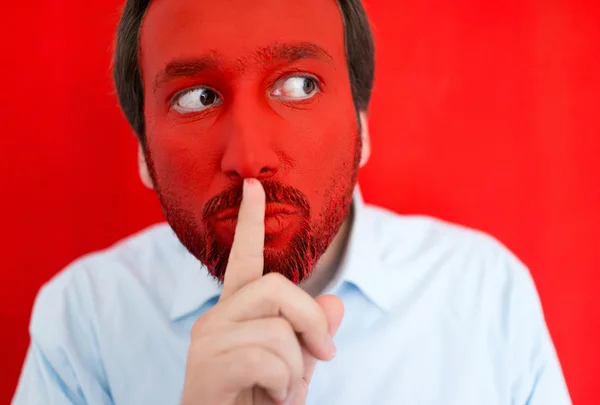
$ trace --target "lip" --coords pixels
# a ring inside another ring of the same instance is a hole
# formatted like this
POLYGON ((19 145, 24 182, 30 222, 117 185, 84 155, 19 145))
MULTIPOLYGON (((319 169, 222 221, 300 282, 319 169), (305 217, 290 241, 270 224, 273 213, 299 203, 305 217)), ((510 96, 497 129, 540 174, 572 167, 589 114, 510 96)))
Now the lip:
MULTIPOLYGON (((287 204, 277 203, 267 203, 265 210, 265 218, 271 217, 277 215, 291 215, 296 213, 296 210, 291 206, 287 204)), ((239 213, 239 207, 222 210, 215 215, 215 219, 219 221, 237 218, 239 213)))
MULTIPOLYGON (((285 240, 286 236, 292 234, 298 219, 295 211, 272 207, 269 211, 269 215, 265 215, 264 224, 264 234, 271 239, 265 240, 265 243, 269 242, 272 246, 274 242, 272 239, 276 235, 278 239, 285 240)), ((238 217, 236 211, 233 210, 229 211, 221 211, 220 218, 215 220, 213 224, 215 230, 222 240, 229 244, 233 242, 233 238, 236 230, 238 217)))

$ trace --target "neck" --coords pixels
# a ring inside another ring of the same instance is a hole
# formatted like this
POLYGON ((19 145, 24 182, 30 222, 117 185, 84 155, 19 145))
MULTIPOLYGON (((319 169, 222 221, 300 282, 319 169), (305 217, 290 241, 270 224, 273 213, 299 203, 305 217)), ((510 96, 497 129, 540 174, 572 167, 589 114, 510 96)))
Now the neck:
POLYGON ((339 272, 340 263, 347 246, 348 240, 352 226, 354 215, 354 204, 352 204, 349 213, 343 223, 327 250, 321 257, 315 266, 311 275, 305 282, 299 286, 313 297, 320 295, 323 291, 339 272))

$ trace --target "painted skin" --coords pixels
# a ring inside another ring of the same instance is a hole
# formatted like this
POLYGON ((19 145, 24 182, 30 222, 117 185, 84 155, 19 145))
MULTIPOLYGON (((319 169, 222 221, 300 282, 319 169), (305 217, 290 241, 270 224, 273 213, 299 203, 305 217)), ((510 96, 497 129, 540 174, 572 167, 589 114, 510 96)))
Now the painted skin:
POLYGON ((144 108, 147 141, 145 151, 146 160, 166 218, 186 248, 206 265, 211 274, 222 282, 233 238, 244 178, 257 178, 263 185, 266 197, 264 273, 279 272, 297 284, 307 279, 320 256, 324 253, 348 214, 359 165, 361 140, 347 71, 341 13, 335 0, 267 1, 224 0, 220 1, 174 0, 153 0, 144 18, 140 38, 140 63, 145 91, 144 108))

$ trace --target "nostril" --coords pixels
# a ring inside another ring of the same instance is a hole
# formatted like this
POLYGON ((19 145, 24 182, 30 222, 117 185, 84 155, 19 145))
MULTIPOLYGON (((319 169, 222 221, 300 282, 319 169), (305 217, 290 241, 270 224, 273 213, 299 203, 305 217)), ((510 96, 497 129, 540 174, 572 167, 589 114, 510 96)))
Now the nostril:
POLYGON ((260 174, 263 174, 270 173, 272 170, 268 168, 265 167, 260 170, 260 174))

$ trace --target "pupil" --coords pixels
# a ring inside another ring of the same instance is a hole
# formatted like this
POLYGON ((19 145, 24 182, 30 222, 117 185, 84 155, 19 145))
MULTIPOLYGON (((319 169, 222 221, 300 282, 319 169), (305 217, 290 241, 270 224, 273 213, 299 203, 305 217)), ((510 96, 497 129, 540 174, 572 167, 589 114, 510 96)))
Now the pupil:
POLYGON ((207 90, 202 93, 200 97, 200 100, 203 105, 206 106, 214 103, 216 97, 215 93, 209 90, 207 90))
POLYGON ((304 80, 303 89, 306 94, 310 94, 314 89, 314 84, 312 80, 307 78, 307 79, 304 80))

